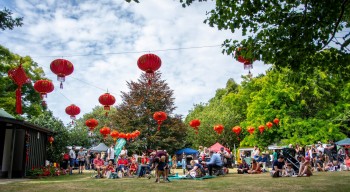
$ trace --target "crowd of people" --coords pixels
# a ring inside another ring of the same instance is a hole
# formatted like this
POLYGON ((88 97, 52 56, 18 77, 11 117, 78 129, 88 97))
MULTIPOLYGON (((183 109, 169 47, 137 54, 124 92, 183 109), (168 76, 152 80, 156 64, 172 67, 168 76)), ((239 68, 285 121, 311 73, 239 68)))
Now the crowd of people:
MULTIPOLYGON (((117 158, 115 156, 114 145, 111 145, 105 153, 100 153, 87 151, 82 148, 76 153, 75 146, 62 155, 61 169, 67 170, 67 174, 73 174, 73 168, 78 168, 78 174, 83 174, 84 170, 92 169, 96 171, 96 178, 100 178, 143 177, 150 178, 152 170, 155 172, 156 182, 160 182, 161 176, 165 182, 169 182, 168 176, 173 173, 171 170, 177 168, 178 164, 182 165, 183 174, 189 177, 198 177, 227 174, 229 169, 233 165, 234 155, 227 148, 221 147, 219 151, 214 151, 200 145, 197 158, 192 158, 187 165, 187 156, 184 152, 179 160, 176 155, 170 156, 166 150, 157 149, 156 151, 148 152, 143 152, 141 156, 134 153, 129 156, 127 151, 124 146, 117 158)), ((243 153, 240 155, 241 163, 237 165, 237 174, 257 174, 270 171, 271 176, 275 177, 286 176, 284 177, 299 176, 311 176, 316 171, 331 171, 350 170, 350 164, 349 151, 346 147, 339 150, 332 140, 325 148, 320 141, 315 145, 303 147, 299 145, 289 145, 287 154, 286 150, 267 152, 262 152, 256 145, 249 155, 243 153), (249 162, 246 161, 248 157, 249 162)))
POLYGON ((331 139, 325 147, 321 142, 308 146, 301 146, 297 144, 294 146, 291 144, 286 148, 279 151, 274 149, 272 154, 268 156, 268 152, 260 152, 259 148, 256 145, 251 153, 250 166, 246 161, 246 154, 241 154, 242 163, 238 164, 237 171, 240 174, 255 174, 263 172, 267 172, 267 165, 270 161, 272 170, 270 172, 273 177, 286 176, 284 177, 297 176, 309 176, 313 175, 313 172, 322 171, 346 171, 350 170, 350 161, 348 148, 342 147, 338 149, 335 143, 331 139))

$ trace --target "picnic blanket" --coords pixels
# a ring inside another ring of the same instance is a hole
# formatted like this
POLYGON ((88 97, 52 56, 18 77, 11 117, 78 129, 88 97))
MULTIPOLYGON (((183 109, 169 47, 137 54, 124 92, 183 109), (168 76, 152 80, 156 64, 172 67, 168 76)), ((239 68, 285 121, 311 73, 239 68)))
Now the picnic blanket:
POLYGON ((196 180, 201 180, 214 178, 217 176, 211 176, 207 175, 203 177, 197 178, 189 177, 185 175, 180 175, 176 176, 177 175, 173 176, 169 176, 168 179, 172 181, 173 180, 189 179, 196 180))

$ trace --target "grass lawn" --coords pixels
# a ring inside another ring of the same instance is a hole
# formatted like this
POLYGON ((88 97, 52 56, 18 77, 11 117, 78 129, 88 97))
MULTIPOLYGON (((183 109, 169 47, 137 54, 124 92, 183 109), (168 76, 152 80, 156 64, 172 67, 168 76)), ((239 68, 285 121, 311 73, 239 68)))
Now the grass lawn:
POLYGON ((176 180, 169 183, 155 183, 155 178, 148 179, 144 178, 137 178, 107 179, 92 179, 90 173, 85 173, 82 175, 75 174, 71 176, 62 176, 27 180, 16 182, 5 183, 0 180, 0 191, 43 191, 47 192, 60 191, 82 191, 86 192, 93 191, 133 191, 142 192, 155 191, 169 192, 174 191, 178 192, 187 191, 239 191, 243 192, 248 191, 260 192, 267 191, 323 191, 350 192, 350 172, 329 172, 325 173, 315 172, 313 177, 274 178, 270 177, 269 173, 265 173, 257 175, 238 175, 231 170, 231 173, 225 176, 220 176, 212 179, 202 180, 176 180))

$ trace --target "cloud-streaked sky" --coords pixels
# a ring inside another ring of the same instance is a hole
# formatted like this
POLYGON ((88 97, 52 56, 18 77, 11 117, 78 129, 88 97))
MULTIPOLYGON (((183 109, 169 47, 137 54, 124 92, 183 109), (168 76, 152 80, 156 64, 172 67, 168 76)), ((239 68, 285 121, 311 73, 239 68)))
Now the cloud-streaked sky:
MULTIPOLYGON (((162 77, 174 91, 176 114, 187 115, 189 110, 193 108, 193 104, 207 101, 215 95, 216 89, 225 87, 226 81, 231 77, 237 82, 241 82, 241 75, 247 74, 242 64, 236 61, 230 56, 221 54, 222 49, 219 45, 227 38, 241 39, 240 33, 234 34, 228 31, 220 31, 203 23, 206 17, 206 12, 214 8, 215 2, 196 3, 184 9, 178 0, 141 0, 141 3, 127 3, 123 0, 44 0, 5 0, 0 2, 0 8, 6 7, 12 11, 14 15, 24 17, 23 26, 15 29, 0 32, 0 44, 8 48, 12 52, 23 56, 28 55, 44 69, 46 76, 54 82, 55 90, 49 94, 47 100, 48 107, 54 114, 68 124, 70 116, 65 113, 65 108, 73 103, 81 107, 81 114, 76 117, 80 118, 85 113, 91 112, 93 108, 99 104, 98 97, 108 90, 116 97, 116 104, 121 102, 120 91, 128 91, 126 81, 136 81, 142 72, 137 66, 137 60, 140 56, 149 51, 159 56, 163 62, 160 70, 162 77), (64 85, 64 89, 60 89, 56 77, 50 70, 51 61, 58 58, 64 58, 70 60, 74 65, 75 69, 72 75, 68 76, 64 85), (201 47, 203 48, 181 49, 176 48, 190 48, 192 47, 201 47)), ((268 66, 256 61, 252 70, 254 76, 265 72, 268 66)))

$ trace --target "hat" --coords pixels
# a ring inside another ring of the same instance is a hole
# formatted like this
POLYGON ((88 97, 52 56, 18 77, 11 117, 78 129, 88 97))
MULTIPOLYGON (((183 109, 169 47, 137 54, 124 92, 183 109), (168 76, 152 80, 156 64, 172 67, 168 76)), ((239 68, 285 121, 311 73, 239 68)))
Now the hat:
POLYGON ((322 144, 321 141, 316 142, 319 144, 322 144))
POLYGON ((262 155, 266 155, 266 153, 264 152, 262 152, 262 155))
POLYGON ((308 156, 306 156, 305 159, 306 161, 310 161, 310 157, 308 156))
POLYGON ((220 150, 224 150, 224 147, 221 147, 220 150))

